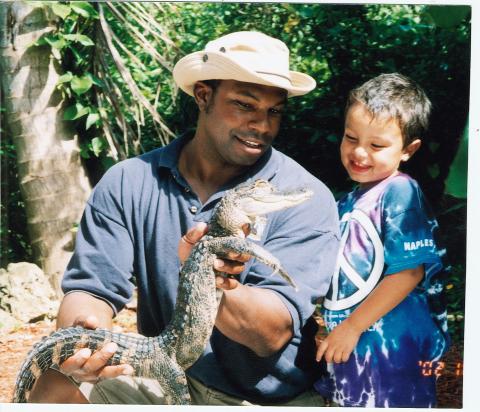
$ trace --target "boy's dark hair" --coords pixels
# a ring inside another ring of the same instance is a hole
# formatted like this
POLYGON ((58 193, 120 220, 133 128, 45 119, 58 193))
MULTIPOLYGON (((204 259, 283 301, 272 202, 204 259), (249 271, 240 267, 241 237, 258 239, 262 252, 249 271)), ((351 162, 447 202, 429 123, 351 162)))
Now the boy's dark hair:
POLYGON ((422 88, 415 82, 409 78, 398 73, 391 73, 387 74, 382 74, 366 82, 349 93, 345 113, 356 103, 363 103, 374 118, 380 115, 385 114, 397 120, 404 140, 404 147, 408 146, 411 142, 417 138, 421 139, 428 128, 429 117, 431 110, 431 103, 422 88))

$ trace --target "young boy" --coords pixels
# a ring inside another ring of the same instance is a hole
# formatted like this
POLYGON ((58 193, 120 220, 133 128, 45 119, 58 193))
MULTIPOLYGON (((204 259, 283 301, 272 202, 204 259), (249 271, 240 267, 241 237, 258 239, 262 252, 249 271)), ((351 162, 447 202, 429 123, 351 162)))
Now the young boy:
POLYGON ((340 149, 342 162, 352 180, 358 183, 358 187, 338 202, 342 236, 337 267, 323 305, 323 314, 329 335, 317 344, 317 361, 325 358, 329 376, 315 383, 316 390, 341 406, 385 407, 432 407, 436 405, 435 374, 422 373, 423 362, 439 360, 449 345, 445 307, 441 299, 445 272, 441 261, 446 250, 440 249, 436 239, 438 226, 416 181, 398 170, 401 163, 408 160, 421 146, 420 138, 428 126, 431 103, 421 88, 405 76, 394 73, 379 75, 352 91, 347 102, 344 134, 340 149))

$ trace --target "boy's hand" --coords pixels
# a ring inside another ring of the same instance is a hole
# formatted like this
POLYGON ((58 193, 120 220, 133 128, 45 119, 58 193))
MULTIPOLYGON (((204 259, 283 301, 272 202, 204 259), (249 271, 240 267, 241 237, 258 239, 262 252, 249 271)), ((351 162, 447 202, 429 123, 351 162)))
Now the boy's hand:
POLYGON ((357 344, 362 331, 355 328, 347 319, 333 329, 331 333, 323 340, 317 341, 317 350, 316 361, 319 362, 324 357, 326 362, 334 362, 336 363, 347 362, 350 355, 357 344))
MULTIPOLYGON (((238 281, 233 277, 242 273, 245 267, 245 263, 252 257, 246 254, 241 254, 234 252, 228 252, 224 258, 217 258, 214 263, 214 270, 221 273, 216 278, 216 286, 221 289, 228 290, 236 288, 238 285, 238 281), (229 275, 230 276, 221 275, 223 274, 229 275)), ((196 226, 188 230, 186 234, 181 239, 178 248, 178 252, 179 258, 182 263, 187 259, 196 243, 207 233, 208 229, 206 223, 198 223, 196 226)), ((243 228, 246 237, 249 232, 249 227, 243 228)))

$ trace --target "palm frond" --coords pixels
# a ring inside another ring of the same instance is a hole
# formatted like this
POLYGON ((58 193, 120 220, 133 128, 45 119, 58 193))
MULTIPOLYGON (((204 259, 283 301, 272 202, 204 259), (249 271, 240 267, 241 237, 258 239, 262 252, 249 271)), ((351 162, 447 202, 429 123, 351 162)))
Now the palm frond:
POLYGON ((140 79, 147 74, 152 78, 155 74, 165 71, 171 74, 174 62, 183 53, 167 35, 167 31, 155 19, 149 9, 159 12, 158 5, 138 3, 118 3, 106 2, 97 4, 99 15, 97 27, 97 39, 94 68, 96 76, 102 81, 103 87, 96 90, 96 100, 101 109, 102 126, 112 157, 116 160, 128 157, 132 149, 134 154, 143 153, 142 130, 149 125, 155 130, 157 139, 161 145, 166 145, 175 136, 157 109, 160 98, 165 98, 164 91, 168 89, 173 103, 178 89, 158 82, 154 89, 151 88, 151 79, 146 87, 140 79), (121 32, 115 33, 117 27, 121 27, 121 32))

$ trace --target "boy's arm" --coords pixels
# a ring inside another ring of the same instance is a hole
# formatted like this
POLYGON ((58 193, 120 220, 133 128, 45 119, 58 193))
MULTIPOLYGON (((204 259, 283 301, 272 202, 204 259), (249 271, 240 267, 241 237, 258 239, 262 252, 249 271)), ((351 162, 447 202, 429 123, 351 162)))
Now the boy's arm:
POLYGON ((336 362, 334 363, 346 362, 357 343, 361 333, 394 308, 415 288, 422 279, 424 275, 424 267, 421 265, 413 269, 407 269, 402 271, 385 277, 365 300, 353 311, 351 315, 336 327, 332 331, 325 340, 318 342, 316 360, 320 361, 323 356, 327 362, 336 362))

